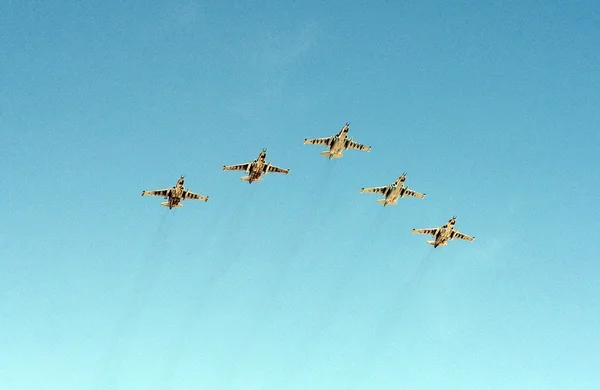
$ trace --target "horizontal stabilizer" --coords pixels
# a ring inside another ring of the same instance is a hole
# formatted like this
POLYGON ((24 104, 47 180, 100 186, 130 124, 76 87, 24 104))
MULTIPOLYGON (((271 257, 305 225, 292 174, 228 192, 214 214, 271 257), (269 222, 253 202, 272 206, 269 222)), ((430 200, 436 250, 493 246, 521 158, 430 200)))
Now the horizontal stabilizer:
MULTIPOLYGON (((447 246, 447 241, 443 242, 442 242, 437 245, 438 246, 447 246)), ((427 241, 427 244, 435 246, 435 241, 427 241)))
MULTIPOLYGON (((181 208, 183 206, 182 203, 178 203, 180 204, 174 205, 173 204, 172 208, 181 208)), ((162 202, 161 205, 167 207, 169 207, 169 202, 162 202)))
MULTIPOLYGON (((250 176, 244 176, 246 177, 242 177, 241 180, 246 181, 250 181, 250 176)), ((258 182, 262 181, 262 177, 258 177, 258 178, 252 180, 252 182, 258 182)))
POLYGON ((329 159, 334 158, 341 158, 342 156, 342 154, 340 153, 336 154, 332 153, 329 151, 325 151, 321 152, 321 156, 322 155, 329 158, 329 159))

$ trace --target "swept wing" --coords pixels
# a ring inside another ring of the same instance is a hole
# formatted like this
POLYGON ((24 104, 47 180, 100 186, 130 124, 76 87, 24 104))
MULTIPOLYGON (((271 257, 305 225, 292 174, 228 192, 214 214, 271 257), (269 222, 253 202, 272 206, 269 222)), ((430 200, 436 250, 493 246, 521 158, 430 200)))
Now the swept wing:
POLYGON ((171 190, 170 188, 168 189, 155 190, 147 191, 142 191, 142 196, 156 196, 167 197, 171 190))
POLYGON ((233 165, 227 166, 223 166, 222 170, 229 170, 233 171, 237 170, 242 171, 247 171, 249 168, 251 164, 252 163, 244 163, 242 164, 233 165))
POLYGON ((418 198, 423 199, 425 198, 425 194, 420 193, 407 188, 405 188, 404 194, 407 196, 415 197, 418 198))
POLYGON ((412 229, 411 233, 414 234, 434 235, 438 232, 439 228, 429 228, 427 229, 412 229))
POLYGON ((451 233, 450 238, 455 239, 460 239, 470 241, 474 241, 474 237, 471 237, 460 232, 456 230, 453 230, 451 233))
POLYGON ((199 200, 208 201, 209 197, 200 195, 187 190, 184 190, 182 195, 182 199, 184 200, 189 199, 199 200))
POLYGON ((366 146, 362 144, 356 142, 350 139, 347 139, 345 143, 345 148, 350 149, 354 149, 366 151, 370 151, 371 149, 371 147, 370 146, 366 146))
POLYGON ((363 193, 375 193, 384 194, 387 188, 387 186, 383 186, 381 187, 363 188, 362 188, 360 192, 363 193))
POLYGON ((307 139, 304 140, 304 144, 324 145, 328 146, 329 147, 330 146, 333 139, 333 137, 329 137, 325 138, 307 139))
POLYGON ((268 164, 269 165, 265 165, 263 169, 264 173, 280 173, 287 174, 289 173, 289 169, 285 169, 268 164))

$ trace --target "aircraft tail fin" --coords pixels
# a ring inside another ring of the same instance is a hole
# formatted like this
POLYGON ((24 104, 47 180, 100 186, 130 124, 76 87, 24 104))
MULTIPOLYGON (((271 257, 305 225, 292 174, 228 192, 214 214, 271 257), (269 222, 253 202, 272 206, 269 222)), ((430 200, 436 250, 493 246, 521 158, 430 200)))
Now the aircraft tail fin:
POLYGON ((435 246, 435 241, 427 241, 427 244, 434 246, 435 246))
POLYGON ((384 199, 380 199, 376 200, 376 202, 385 206, 387 205, 386 202, 386 200, 384 199))

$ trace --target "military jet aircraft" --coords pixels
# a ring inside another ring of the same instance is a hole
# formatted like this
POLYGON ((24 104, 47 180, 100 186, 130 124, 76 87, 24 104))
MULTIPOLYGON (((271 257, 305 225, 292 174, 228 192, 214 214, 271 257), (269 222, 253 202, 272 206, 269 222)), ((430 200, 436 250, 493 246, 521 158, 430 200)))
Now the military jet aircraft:
POLYGON ((383 195, 386 199, 378 199, 377 203, 383 204, 383 206, 392 205, 396 205, 398 199, 404 197, 409 196, 424 199, 425 195, 412 190, 404 186, 404 184, 406 177, 406 173, 403 173, 395 182, 386 186, 369 188, 362 188, 360 193, 378 193, 383 195))
POLYGON ((371 147, 363 145, 352 140, 352 138, 347 138, 350 125, 348 121, 337 134, 327 138, 305 139, 303 144, 309 144, 324 145, 330 150, 321 152, 321 155, 328 157, 330 159, 343 157, 342 150, 349 149, 355 149, 367 151, 370 151, 371 147))
POLYGON ((439 246, 446 246, 449 240, 456 239, 461 239, 469 241, 474 241, 475 237, 471 237, 459 232, 458 230, 454 230, 454 225, 456 221, 456 217, 454 215, 446 224, 441 227, 426 229, 412 229, 412 234, 424 234, 431 235, 436 239, 432 241, 427 241, 428 244, 433 245, 435 249, 439 246))
POLYGON ((178 181, 176 185, 170 188, 166 189, 150 191, 142 191, 142 196, 161 196, 169 200, 161 203, 162 206, 169 207, 169 209, 182 207, 181 201, 189 199, 201 200, 208 201, 209 197, 196 194, 184 189, 184 176, 181 176, 178 181))
POLYGON ((267 151, 267 149, 263 149, 255 160, 250 162, 236 165, 227 166, 223 166, 222 170, 234 170, 245 171, 248 176, 241 177, 241 180, 250 182, 249 183, 262 181, 262 175, 269 173, 279 173, 288 174, 290 169, 285 169, 274 166, 269 163, 265 162, 267 151))

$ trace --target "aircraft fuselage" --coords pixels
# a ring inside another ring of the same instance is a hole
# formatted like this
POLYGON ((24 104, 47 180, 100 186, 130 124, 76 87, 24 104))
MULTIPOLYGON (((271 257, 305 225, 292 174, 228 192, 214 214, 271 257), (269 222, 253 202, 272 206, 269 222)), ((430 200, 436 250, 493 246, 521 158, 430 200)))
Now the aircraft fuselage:
POLYGON ((261 176, 264 172, 267 165, 265 161, 266 156, 266 152, 260 152, 259 157, 250 164, 247 170, 248 177, 247 181, 251 184, 254 181, 259 181, 261 178, 261 176))
POLYGON ((442 228, 438 233, 435 238, 434 248, 435 247, 442 246, 446 245, 449 238, 450 231, 446 228, 442 228))
POLYGON ((343 131, 341 135, 336 135, 334 138, 330 148, 330 153, 335 155, 340 154, 343 152, 345 145, 347 137, 347 133, 343 131))
POLYGON ((384 194, 385 200, 384 206, 391 204, 393 205, 397 203, 398 199, 404 196, 405 193, 404 180, 401 178, 394 183, 388 186, 384 194))
POLYGON ((250 167, 248 174, 249 176, 248 180, 250 184, 251 182, 259 180, 262 174, 262 164, 259 162, 254 162, 250 167))
POLYGON ((168 201, 168 206, 171 210, 173 207, 177 207, 180 203, 181 201, 181 197, 177 197, 171 196, 168 201))
POLYGON ((449 241, 453 230, 454 224, 453 222, 450 222, 445 225, 441 227, 435 238, 435 242, 434 247, 441 246, 446 246, 448 242, 449 241))
POLYGON ((168 201, 168 205, 169 209, 172 209, 173 207, 177 207, 180 203, 183 196, 184 186, 184 182, 183 178, 181 178, 174 187, 173 186, 167 195, 168 201))
POLYGON ((347 123, 340 131, 339 133, 334 136, 329 147, 329 160, 333 157, 338 158, 342 156, 342 153, 346 146, 348 132, 349 130, 349 126, 347 123))
POLYGON ((388 206, 386 205, 391 204, 393 205, 396 204, 400 196, 400 190, 399 190, 397 185, 396 184, 392 184, 390 185, 389 185, 384 194, 385 198, 384 206, 388 206))

